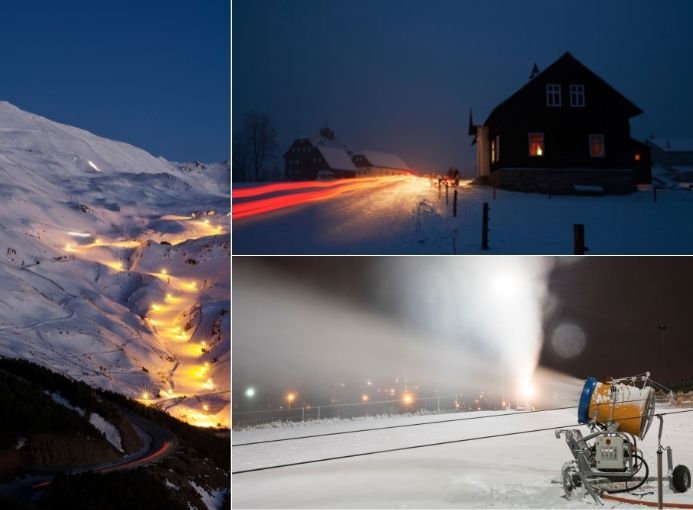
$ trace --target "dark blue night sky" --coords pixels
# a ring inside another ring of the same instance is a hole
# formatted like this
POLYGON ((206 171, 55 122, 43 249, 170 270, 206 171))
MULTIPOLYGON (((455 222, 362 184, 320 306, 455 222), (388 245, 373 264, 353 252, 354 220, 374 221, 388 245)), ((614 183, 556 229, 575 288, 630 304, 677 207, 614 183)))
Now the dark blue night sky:
POLYGON ((474 153, 466 133, 469 108, 473 108, 476 122, 483 121, 492 108, 525 83, 535 61, 542 70, 567 50, 645 111, 631 121, 633 137, 643 139, 651 135, 662 137, 693 137, 693 34, 693 2, 687 1, 499 1, 495 2, 383 0, 334 1, 316 0, 233 0, 233 124, 235 129, 246 110, 254 109, 271 114, 279 131, 281 153, 297 135, 315 133, 326 120, 338 136, 359 149, 378 149, 400 154, 409 164, 424 172, 444 170, 452 164, 469 171, 474 165, 474 153))
POLYGON ((2 0, 0 7, 0 100, 8 101, 25 110, 86 129, 102 136, 128 142, 171 160, 221 161, 229 158, 229 87, 230 61, 229 0, 168 0, 164 1, 150 0, 65 0, 2 0))

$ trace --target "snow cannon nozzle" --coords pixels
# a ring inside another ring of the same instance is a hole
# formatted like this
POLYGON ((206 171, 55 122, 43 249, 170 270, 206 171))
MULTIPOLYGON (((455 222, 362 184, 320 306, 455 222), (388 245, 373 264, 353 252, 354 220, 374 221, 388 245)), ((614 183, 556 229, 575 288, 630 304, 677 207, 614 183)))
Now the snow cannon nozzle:
POLYGON ((636 386, 637 378, 625 378, 612 380, 607 383, 599 383, 595 377, 588 377, 581 393, 578 409, 578 422, 582 424, 593 423, 600 426, 604 429, 629 433, 643 440, 653 419, 655 407, 655 396, 653 388, 645 385, 648 379, 643 379, 644 384, 640 387, 636 386), (629 381, 628 385, 620 381, 629 381))

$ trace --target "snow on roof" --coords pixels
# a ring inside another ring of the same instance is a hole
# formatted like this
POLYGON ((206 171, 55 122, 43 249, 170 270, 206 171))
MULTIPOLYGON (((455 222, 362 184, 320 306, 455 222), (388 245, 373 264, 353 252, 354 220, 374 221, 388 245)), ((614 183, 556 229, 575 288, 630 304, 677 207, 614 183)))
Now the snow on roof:
POLYGON ((400 169, 411 170, 411 169, 399 156, 392 154, 369 150, 361 151, 357 154, 363 156, 370 162, 372 166, 386 168, 400 169))
POLYGON ((676 139, 654 138, 646 140, 666 152, 693 152, 693 138, 685 139, 676 139))
POLYGON ((342 142, 337 139, 331 139, 320 136, 316 136, 309 139, 313 146, 318 147, 328 147, 341 149, 346 151, 349 153, 354 153, 354 148, 347 143, 342 142))
POLYGON ((344 170, 357 171, 348 153, 343 148, 327 147, 319 145, 315 145, 331 169, 338 170, 344 170))

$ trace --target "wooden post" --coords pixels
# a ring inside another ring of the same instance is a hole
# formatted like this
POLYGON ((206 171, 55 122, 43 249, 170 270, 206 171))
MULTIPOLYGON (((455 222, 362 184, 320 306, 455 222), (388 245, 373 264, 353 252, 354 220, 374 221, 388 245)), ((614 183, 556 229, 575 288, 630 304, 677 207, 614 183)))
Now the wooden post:
POLYGON ((457 215, 457 203, 458 193, 457 189, 454 190, 453 203, 453 217, 456 217, 457 215))
POLYGON ((488 243, 488 235, 489 231, 488 227, 489 219, 489 208, 488 203, 484 202, 483 204, 482 227, 482 250, 489 250, 488 243))
POLYGON ((585 243, 584 224, 573 224, 574 236, 574 255, 584 255, 586 250, 585 243))

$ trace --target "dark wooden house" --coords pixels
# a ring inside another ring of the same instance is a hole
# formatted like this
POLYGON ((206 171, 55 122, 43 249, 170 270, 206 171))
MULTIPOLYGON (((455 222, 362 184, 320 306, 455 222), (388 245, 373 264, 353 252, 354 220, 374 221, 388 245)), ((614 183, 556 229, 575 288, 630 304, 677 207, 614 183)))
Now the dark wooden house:
POLYGON ((477 177, 499 188, 523 191, 569 194, 587 190, 609 193, 626 193, 635 191, 637 183, 650 183, 650 148, 630 137, 630 119, 642 113, 639 108, 567 52, 542 72, 534 71, 528 83, 507 99, 495 107, 483 125, 474 125, 470 114, 469 132, 477 146, 477 177))

